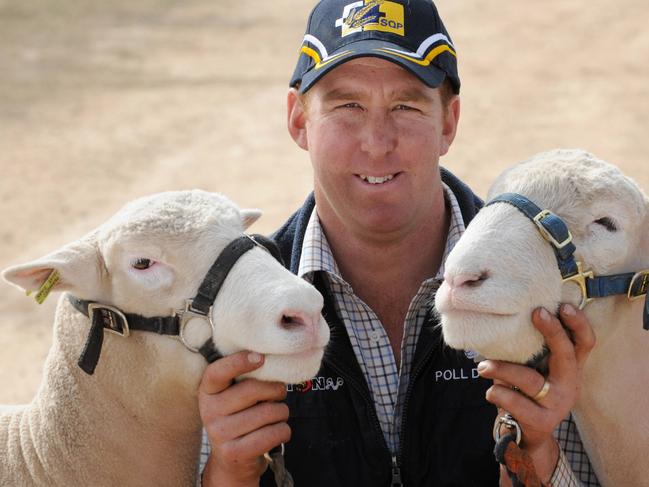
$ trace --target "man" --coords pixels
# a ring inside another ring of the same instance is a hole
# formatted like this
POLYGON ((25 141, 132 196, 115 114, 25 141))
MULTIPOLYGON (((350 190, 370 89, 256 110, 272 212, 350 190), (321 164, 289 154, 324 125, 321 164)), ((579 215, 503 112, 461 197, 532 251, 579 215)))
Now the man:
POLYGON ((314 170, 314 193, 275 235, 289 268, 316 285, 325 297, 325 316, 331 328, 331 341, 318 376, 306 384, 289 386, 247 381, 231 385, 233 378, 262 364, 263 356, 240 352, 209 366, 201 383, 199 405, 212 450, 203 475, 203 485, 249 486, 274 484, 262 454, 284 441, 286 465, 298 486, 465 485, 497 485, 499 476, 508 481, 493 459, 492 429, 497 413, 496 406, 511 412, 523 427, 522 447, 533 459, 540 478, 555 485, 577 485, 551 433, 574 405, 579 383, 579 371, 595 341, 584 316, 569 305, 562 307, 560 317, 574 335, 574 345, 558 321, 543 309, 532 316, 551 350, 547 380, 532 368, 486 360, 477 367, 466 355, 444 348, 430 303, 442 278, 444 259, 482 203, 464 184, 437 164, 454 140, 460 112, 459 85, 455 49, 434 5, 428 0, 375 1, 322 0, 312 12, 288 96, 288 130, 299 147, 308 151, 314 170))

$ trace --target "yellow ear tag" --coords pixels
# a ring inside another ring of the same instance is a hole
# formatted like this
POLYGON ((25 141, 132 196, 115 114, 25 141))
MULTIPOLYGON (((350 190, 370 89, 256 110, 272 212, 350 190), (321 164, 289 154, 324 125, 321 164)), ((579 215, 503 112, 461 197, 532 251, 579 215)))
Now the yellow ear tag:
POLYGON ((57 270, 53 270, 48 277, 43 283, 38 290, 37 294, 35 295, 35 299, 38 304, 42 304, 46 299, 56 284, 60 279, 60 275, 57 270))

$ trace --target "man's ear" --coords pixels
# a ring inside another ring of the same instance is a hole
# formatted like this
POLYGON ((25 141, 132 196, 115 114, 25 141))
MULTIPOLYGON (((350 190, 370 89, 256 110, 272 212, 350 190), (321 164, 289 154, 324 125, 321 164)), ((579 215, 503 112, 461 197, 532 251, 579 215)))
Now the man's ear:
POLYGON ((8 282, 28 292, 37 291, 54 271, 58 272, 59 278, 52 287, 52 291, 70 291, 78 297, 86 299, 97 299, 102 296, 103 283, 102 278, 104 266, 98 249, 93 240, 85 238, 67 245, 58 250, 31 262, 10 267, 2 271, 2 277, 8 282))
POLYGON ((287 95, 287 120, 288 130, 291 136, 298 146, 304 150, 308 150, 307 134, 306 127, 306 108, 304 98, 299 94, 295 88, 290 88, 287 95))
POLYGON ((441 151, 440 155, 445 155, 448 151, 456 135, 460 114, 460 99, 458 95, 453 95, 453 97, 449 100, 448 105, 444 111, 444 115, 442 137, 441 151))
POLYGON ((244 229, 248 228, 261 217, 262 213, 259 209, 242 209, 240 213, 242 217, 244 229))

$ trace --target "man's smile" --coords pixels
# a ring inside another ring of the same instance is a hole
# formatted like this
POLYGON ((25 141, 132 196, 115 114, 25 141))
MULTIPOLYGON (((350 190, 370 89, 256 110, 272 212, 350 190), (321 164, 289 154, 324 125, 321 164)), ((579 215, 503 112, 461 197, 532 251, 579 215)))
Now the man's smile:
POLYGON ((357 176, 364 181, 374 185, 378 184, 382 184, 393 179, 397 174, 390 174, 382 176, 371 176, 360 174, 357 176))

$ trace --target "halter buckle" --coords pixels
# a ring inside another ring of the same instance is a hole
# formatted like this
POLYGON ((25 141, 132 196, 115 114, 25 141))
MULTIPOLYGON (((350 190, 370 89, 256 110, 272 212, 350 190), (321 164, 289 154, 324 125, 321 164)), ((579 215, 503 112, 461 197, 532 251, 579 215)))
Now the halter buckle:
POLYGON ((88 303, 88 313, 91 323, 94 321, 94 314, 98 312, 100 313, 103 324, 105 330, 123 337, 127 337, 130 335, 130 331, 127 319, 123 312, 112 306, 99 303, 88 303))
POLYGON ((540 211, 535 217, 534 215, 533 221, 538 228, 543 237, 549 242, 557 249, 561 249, 570 244, 572 240, 572 236, 569 230, 566 239, 561 242, 558 241, 543 224, 542 221, 546 218, 555 215, 547 209, 540 211))
POLYGON ((579 306, 578 306, 580 310, 584 308, 593 298, 588 297, 587 287, 586 283, 588 279, 593 279, 594 275, 592 271, 588 271, 584 272, 582 269, 582 263, 578 261, 576 263, 577 269, 577 273, 571 276, 565 277, 562 282, 564 283, 568 282, 572 282, 577 285, 580 289, 581 293, 581 300, 579 306))
POLYGON ((518 446, 520 443, 522 435, 522 430, 518 422, 512 417, 510 413, 506 413, 505 415, 498 417, 494 425, 493 434, 494 439, 497 443, 501 439, 500 426, 503 425, 509 429, 515 432, 515 442, 518 446))
POLYGON ((212 308, 211 306, 206 314, 192 307, 193 300, 189 299, 185 303, 185 309, 175 312, 179 319, 179 332, 178 336, 181 342, 192 352, 198 353, 203 343, 198 346, 191 345, 185 337, 185 331, 186 327, 191 320, 199 319, 207 324, 210 329, 210 337, 212 336, 213 324, 211 317, 212 312, 212 308))
POLYGON ((636 273, 633 277, 631 281, 629 286, 627 295, 630 300, 634 300, 639 299, 647 295, 649 288, 649 269, 645 269, 636 273))

